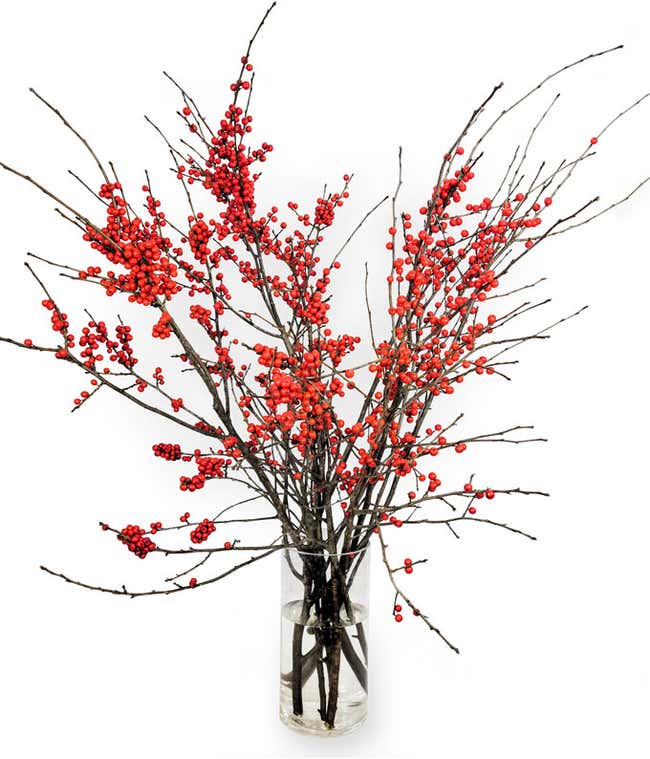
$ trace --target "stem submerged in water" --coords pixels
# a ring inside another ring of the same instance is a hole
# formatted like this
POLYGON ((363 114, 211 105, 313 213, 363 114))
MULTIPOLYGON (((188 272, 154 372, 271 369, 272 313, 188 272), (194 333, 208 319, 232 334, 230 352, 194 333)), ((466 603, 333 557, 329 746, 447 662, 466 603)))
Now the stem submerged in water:
POLYGON ((303 666, 302 645, 304 630, 304 625, 299 624, 295 624, 293 629, 292 652, 293 669, 292 670, 292 688, 293 710, 294 714, 298 715, 302 715, 303 711, 303 700, 302 696, 303 682, 303 666))
POLYGON ((335 717, 338 705, 339 689, 339 681, 341 657, 341 648, 340 631, 336 630, 332 636, 332 642, 327 645, 327 665, 329 680, 329 690, 325 723, 328 728, 333 729, 335 717))

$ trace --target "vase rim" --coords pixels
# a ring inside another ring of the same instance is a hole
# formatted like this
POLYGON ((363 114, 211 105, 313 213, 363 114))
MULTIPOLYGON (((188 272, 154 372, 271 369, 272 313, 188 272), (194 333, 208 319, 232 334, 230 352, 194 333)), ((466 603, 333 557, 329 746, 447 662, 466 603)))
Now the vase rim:
MULTIPOLYGON (((355 550, 348 551, 332 552, 325 548, 322 549, 322 553, 329 557, 334 556, 332 557, 355 556, 365 554, 369 548, 369 543, 365 546, 355 550)), ((307 549, 309 548, 293 545, 288 545, 284 546, 284 551, 293 551, 300 555, 317 555, 320 553, 319 549, 307 549)))

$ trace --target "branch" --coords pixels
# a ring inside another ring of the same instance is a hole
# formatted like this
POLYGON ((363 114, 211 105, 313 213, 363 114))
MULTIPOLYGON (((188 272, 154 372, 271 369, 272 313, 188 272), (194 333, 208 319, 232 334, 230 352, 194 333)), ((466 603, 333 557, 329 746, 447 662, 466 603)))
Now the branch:
POLYGON ((412 519, 408 518, 402 521, 402 525, 413 524, 443 524, 449 526, 455 522, 475 522, 487 524, 499 527, 509 531, 523 536, 534 541, 538 539, 535 536, 513 527, 505 523, 500 523, 489 519, 470 516, 460 516, 447 519, 436 520, 428 519, 412 519))
POLYGON ((232 567, 228 570, 214 577, 198 582, 194 586, 186 585, 176 585, 172 588, 147 591, 128 591, 124 585, 121 589, 110 588, 92 585, 78 580, 73 579, 63 574, 52 570, 44 566, 40 566, 41 570, 68 583, 91 590, 132 598, 157 595, 168 595, 178 592, 192 589, 202 586, 211 584, 220 580, 240 569, 250 565, 272 554, 276 549, 274 548, 251 558, 232 567))
POLYGON ((437 627, 432 624, 426 615, 423 615, 420 611, 404 593, 397 584, 394 577, 394 572, 389 565, 386 552, 386 547, 380 527, 377 533, 380 541, 382 554, 382 559, 387 571, 391 583, 396 593, 411 609, 418 617, 422 619, 429 629, 438 635, 446 644, 450 648, 459 655, 459 649, 450 642, 437 627))
POLYGON ((57 108, 56 108, 41 96, 34 88, 30 87, 29 91, 58 117, 69 130, 81 141, 97 164, 107 184, 110 182, 109 178, 104 168, 96 154, 88 142, 67 120, 57 108))

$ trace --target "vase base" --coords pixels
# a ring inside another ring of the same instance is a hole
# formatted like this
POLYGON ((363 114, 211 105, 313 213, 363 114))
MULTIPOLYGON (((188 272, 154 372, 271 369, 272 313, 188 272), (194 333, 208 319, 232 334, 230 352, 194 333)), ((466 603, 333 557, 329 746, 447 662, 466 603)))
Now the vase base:
POLYGON ((305 735, 312 735, 327 738, 335 737, 348 734, 357 730, 364 724, 366 718, 365 714, 359 719, 353 722, 346 722, 345 715, 340 715, 340 723, 335 725, 333 728, 327 727, 323 721, 319 719, 311 719, 291 713, 287 713, 281 709, 280 712, 280 718, 284 725, 296 732, 305 735))

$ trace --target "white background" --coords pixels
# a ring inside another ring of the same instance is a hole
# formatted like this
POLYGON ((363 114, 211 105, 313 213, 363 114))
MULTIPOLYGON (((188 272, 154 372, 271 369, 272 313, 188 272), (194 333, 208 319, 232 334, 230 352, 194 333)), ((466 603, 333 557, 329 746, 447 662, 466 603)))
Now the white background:
MULTIPOLYGON (((158 599, 126 600, 75 589, 38 571, 40 563, 98 583, 148 588, 170 573, 157 556, 138 563, 96 527, 99 518, 115 522, 171 520, 186 509, 206 516, 231 497, 217 485, 192 497, 176 491, 179 469, 151 457, 150 444, 175 438, 164 424, 107 395, 70 416, 71 400, 82 388, 79 375, 47 358, 0 345, 2 553, 1 754, 7 757, 344 757, 647 757, 650 677, 648 596, 647 375, 648 187, 622 208, 541 248, 521 276, 549 276, 543 293, 554 297, 548 313, 530 324, 537 327, 588 302, 592 308, 546 341, 522 351, 513 382, 473 382, 440 416, 464 408, 469 432, 534 422, 550 444, 469 451, 462 464, 499 485, 542 487, 553 498, 494 503, 492 514, 539 535, 536 544, 500 530, 467 525, 458 541, 445 529, 391 536, 396 556, 431 557, 409 580, 409 591, 462 650, 456 657, 410 616, 400 627, 391 621, 388 584, 375 554, 372 599, 372 689, 369 721, 356 735, 329 742, 297 737, 277 720, 279 568, 274 558, 205 590, 158 599)), ((502 78, 507 86, 493 113, 554 69, 586 53, 624 42, 626 49, 566 74, 538 94, 494 139, 476 195, 489 194, 495 173, 558 89, 564 93, 535 150, 536 159, 573 156, 608 119, 650 88, 647 17, 640 3, 497 2, 450 5, 422 2, 301 2, 282 0, 256 47, 256 134, 277 146, 266 168, 265 199, 310 201, 346 171, 355 171, 353 197, 339 219, 340 242, 368 207, 394 187, 397 145, 405 149, 403 206, 416 210, 430 190, 437 161, 475 105, 502 78)), ((104 157, 117 161, 124 182, 138 189, 147 166, 165 183, 166 152, 141 117, 145 111, 174 133, 178 98, 160 71, 172 71, 216 120, 229 101, 227 86, 265 2, 47 3, 26 0, 2 11, 0 159, 16 164, 68 198, 93 206, 64 171, 72 167, 97 184, 93 166, 79 144, 26 90, 31 85, 58 104, 104 157)), ((92 262, 74 231, 54 215, 51 202, 9 175, 0 176, 1 261, 0 334, 49 340, 47 318, 22 262, 27 249, 61 260, 92 262)), ((571 211, 596 194, 612 202, 650 173, 649 102, 613 129, 564 197, 571 211)), ((377 215, 352 246, 336 292, 351 329, 364 333, 359 281, 365 259, 383 276, 385 213, 377 215)), ((46 271, 72 315, 85 296, 46 271)))

